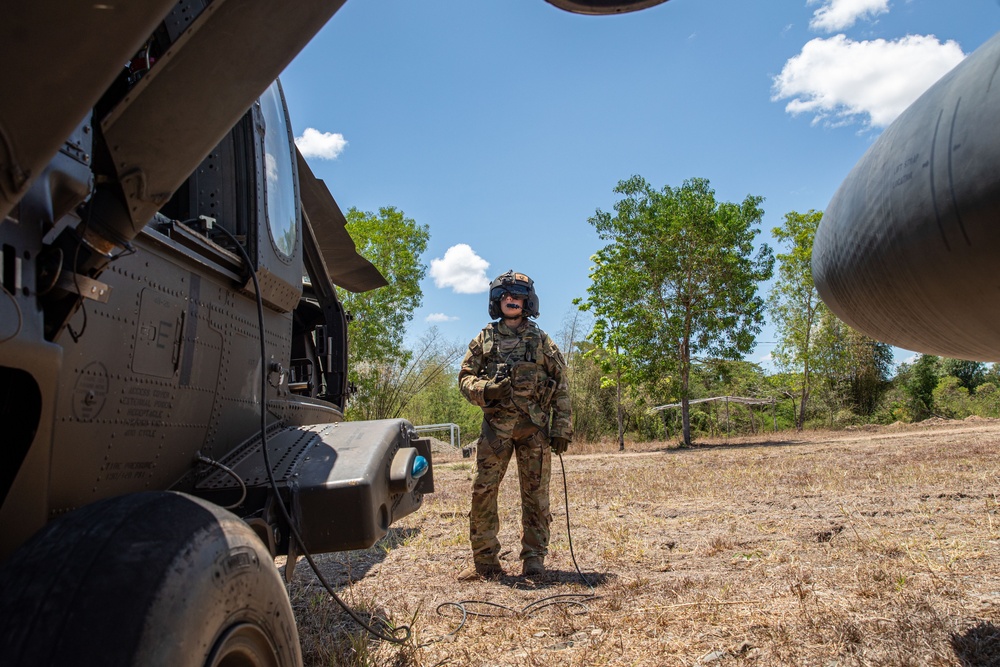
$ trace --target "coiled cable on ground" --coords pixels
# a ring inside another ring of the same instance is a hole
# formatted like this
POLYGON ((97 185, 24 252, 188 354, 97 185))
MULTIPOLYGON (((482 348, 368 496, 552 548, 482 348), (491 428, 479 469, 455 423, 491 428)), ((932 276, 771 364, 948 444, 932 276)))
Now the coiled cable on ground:
POLYGON ((577 574, 586 586, 590 589, 590 593, 572 593, 547 596, 534 601, 518 609, 509 606, 482 600, 465 600, 458 602, 447 601, 437 605, 436 612, 441 616, 447 616, 446 609, 458 609, 461 615, 457 627, 439 638, 420 645, 424 646, 454 636, 462 629, 470 616, 493 618, 511 617, 516 618, 529 618, 543 609, 553 606, 577 607, 576 615, 588 614, 589 608, 586 603, 599 598, 594 587, 582 572, 577 562, 572 540, 566 472, 562 454, 558 454, 562 476, 566 513, 566 528, 571 557, 577 574), (493 608, 499 611, 471 611, 469 606, 479 606, 493 608))

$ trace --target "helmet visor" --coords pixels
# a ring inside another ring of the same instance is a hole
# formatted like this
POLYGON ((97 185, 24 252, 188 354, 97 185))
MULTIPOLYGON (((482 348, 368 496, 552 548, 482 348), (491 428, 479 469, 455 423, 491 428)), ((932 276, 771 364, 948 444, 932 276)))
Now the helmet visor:
POLYGON ((508 284, 495 287, 491 290, 490 296, 491 300, 500 300, 504 295, 509 294, 513 297, 523 299, 527 298, 529 294, 529 288, 525 286, 517 284, 508 284))

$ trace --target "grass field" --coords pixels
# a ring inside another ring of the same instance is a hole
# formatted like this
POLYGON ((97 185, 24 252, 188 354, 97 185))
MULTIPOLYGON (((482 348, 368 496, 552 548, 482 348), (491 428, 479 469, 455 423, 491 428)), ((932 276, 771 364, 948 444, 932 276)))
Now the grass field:
POLYGON ((509 575, 499 582, 457 582, 456 574, 470 563, 467 516, 473 463, 452 451, 435 458, 435 491, 420 511, 396 524, 385 539, 369 550, 320 556, 316 559, 345 600, 366 618, 378 614, 391 626, 410 625, 412 638, 401 646, 371 639, 324 593, 306 563, 299 563, 290 589, 307 665, 370 665, 434 667, 440 665, 814 665, 822 667, 853 665, 1000 665, 1000 517, 997 513, 1000 422, 972 419, 829 433, 782 433, 702 443, 686 450, 667 443, 630 443, 620 454, 615 443, 574 447, 563 457, 569 497, 568 512, 576 561, 592 587, 584 583, 574 566, 567 537, 567 511, 559 462, 554 461, 552 487, 553 532, 547 564, 554 572, 532 581, 520 577, 516 465, 511 467, 501 493, 502 562, 509 575))

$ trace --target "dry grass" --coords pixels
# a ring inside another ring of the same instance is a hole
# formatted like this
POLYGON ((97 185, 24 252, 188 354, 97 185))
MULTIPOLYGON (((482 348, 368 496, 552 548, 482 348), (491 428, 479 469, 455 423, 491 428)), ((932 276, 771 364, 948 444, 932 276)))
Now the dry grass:
MULTIPOLYGON (((554 465, 552 492, 553 538, 547 565, 556 571, 535 583, 514 575, 497 582, 456 582, 455 575, 470 562, 466 521, 472 465, 455 454, 437 457, 434 477, 438 489, 417 513, 394 526, 388 538, 367 551, 319 556, 318 560, 350 605, 366 615, 380 614, 392 625, 411 625, 413 639, 401 647, 368 638, 321 590, 305 563, 299 564, 291 590, 307 665, 379 665, 431 667, 441 665, 840 665, 1000 665, 1000 518, 997 514, 1000 422, 971 420, 831 433, 780 433, 678 449, 663 443, 629 444, 621 455, 615 443, 577 447, 564 456, 575 559, 596 589, 585 607, 557 604, 528 615, 514 612, 548 595, 592 593, 575 572, 566 535, 566 507, 558 461, 554 465), (482 600, 512 609, 469 604, 468 611, 499 613, 504 617, 470 616, 459 630, 459 609, 442 603, 482 600)), ((502 489, 502 559, 508 572, 519 573, 516 469, 512 467, 502 489)))

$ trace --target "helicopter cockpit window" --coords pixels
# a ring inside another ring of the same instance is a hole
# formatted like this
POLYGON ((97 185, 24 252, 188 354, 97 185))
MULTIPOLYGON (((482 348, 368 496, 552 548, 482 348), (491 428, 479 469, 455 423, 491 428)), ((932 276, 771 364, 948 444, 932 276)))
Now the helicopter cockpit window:
POLYGON ((267 221, 272 243, 283 257, 292 257, 296 246, 296 219, 297 215, 290 135, 282 102, 279 85, 276 80, 260 98, 260 107, 264 121, 265 179, 265 196, 267 221))

